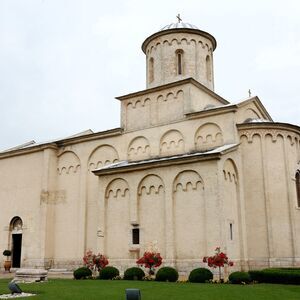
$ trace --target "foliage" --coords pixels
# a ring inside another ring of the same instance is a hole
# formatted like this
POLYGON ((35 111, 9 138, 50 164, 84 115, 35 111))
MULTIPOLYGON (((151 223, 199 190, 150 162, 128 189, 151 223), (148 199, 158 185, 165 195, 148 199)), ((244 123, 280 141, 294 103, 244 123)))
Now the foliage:
POLYGON ((124 280, 142 280, 145 276, 145 275, 144 271, 140 268, 136 267, 131 267, 133 268, 128 268, 124 273, 124 280))
POLYGON ((300 269, 298 268, 269 268, 259 271, 249 271, 249 273, 251 277, 254 281, 265 283, 271 283, 292 284, 300 284, 300 269))
POLYGON ((161 281, 176 282, 178 279, 179 275, 176 269, 175 269, 171 267, 164 267, 160 269, 159 269, 156 275, 155 281, 161 281))
POLYGON ((99 253, 98 255, 94 254, 93 253, 90 249, 85 255, 83 258, 83 260, 84 266, 88 268, 92 271, 98 270, 99 273, 108 263, 109 263, 107 257, 99 253))
POLYGON ((233 262, 228 260, 230 259, 228 257, 226 254, 227 253, 221 252, 220 246, 215 249, 215 255, 211 256, 207 256, 203 258, 203 262, 208 264, 209 267, 215 268, 219 268, 219 279, 221 282, 221 268, 225 266, 225 265, 232 266, 233 266, 233 262))
POLYGON ((193 270, 192 270, 190 274, 189 275, 189 282, 196 283, 203 283, 205 282, 213 279, 213 273, 209 270, 205 268, 197 268, 193 270))
POLYGON ((74 278, 77 280, 82 279, 86 279, 92 276, 92 272, 89 268, 85 267, 81 267, 81 268, 76 269, 73 273, 74 278))
POLYGON ((248 272, 234 272, 229 275, 229 281, 233 284, 243 284, 241 283, 247 284, 251 282, 251 278, 248 272))
POLYGON ((8 257, 11 256, 11 252, 12 254, 11 250, 4 250, 3 253, 3 255, 8 257))
POLYGON ((110 266, 108 266, 104 268, 100 271, 99 277, 97 279, 107 280, 111 280, 119 276, 119 270, 117 268, 110 266))
POLYGON ((162 262, 162 258, 160 255, 160 253, 148 251, 146 251, 142 257, 138 260, 136 262, 138 265, 143 266, 146 268, 149 268, 149 275, 153 275, 154 273, 154 268, 160 266, 162 262))

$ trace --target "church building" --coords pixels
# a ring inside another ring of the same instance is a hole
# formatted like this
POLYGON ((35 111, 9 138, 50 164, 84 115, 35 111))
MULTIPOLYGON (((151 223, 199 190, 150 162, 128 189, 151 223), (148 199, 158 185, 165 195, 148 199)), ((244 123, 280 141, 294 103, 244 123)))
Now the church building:
POLYGON ((146 57, 146 89, 115 98, 121 103, 121 127, 96 133, 89 130, 67 138, 43 143, 32 142, 0 152, 0 250, 11 249, 13 269, 21 267, 71 270, 82 265, 82 258, 87 249, 108 256, 110 264, 117 267, 122 271, 133 266, 149 245, 154 243, 163 258, 163 265, 175 267, 182 274, 186 274, 194 268, 203 266, 202 257, 214 254, 214 249, 219 245, 235 264, 233 269, 257 269, 273 266, 300 266, 300 127, 291 124, 274 122, 259 98, 255 96, 234 104, 214 92, 213 53, 217 45, 215 37, 191 24, 178 21, 166 26, 145 39, 141 47, 146 57))

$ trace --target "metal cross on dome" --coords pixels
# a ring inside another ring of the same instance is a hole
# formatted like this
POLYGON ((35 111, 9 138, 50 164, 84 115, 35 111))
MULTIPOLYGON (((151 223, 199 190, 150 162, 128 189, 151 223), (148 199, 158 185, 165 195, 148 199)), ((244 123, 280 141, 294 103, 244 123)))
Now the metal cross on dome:
POLYGON ((180 14, 179 14, 175 17, 178 19, 178 23, 180 23, 182 20, 180 16, 180 14))

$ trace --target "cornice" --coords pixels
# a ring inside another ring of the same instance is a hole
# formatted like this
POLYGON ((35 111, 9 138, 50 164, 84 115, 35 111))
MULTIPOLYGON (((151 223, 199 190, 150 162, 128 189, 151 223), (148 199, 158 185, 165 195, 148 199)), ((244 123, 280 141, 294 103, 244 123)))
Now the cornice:
POLYGON ((214 154, 210 154, 200 157, 202 156, 197 156, 166 160, 163 161, 147 162, 136 165, 131 165, 123 166, 113 169, 108 169, 91 171, 97 176, 108 175, 115 174, 131 172, 141 170, 145 170, 149 169, 166 167, 183 164, 190 163, 194 163, 199 161, 208 160, 216 160, 220 159, 221 155, 220 153, 215 154, 214 152, 214 154))
POLYGON ((173 28, 175 29, 170 29, 159 31, 153 34, 146 38, 141 47, 143 52, 146 54, 146 49, 148 45, 151 41, 152 40, 158 37, 163 36, 169 34, 185 33, 196 34, 206 38, 210 40, 213 46, 213 52, 216 48, 217 44, 216 40, 212 35, 207 32, 198 29, 186 28, 173 28))
POLYGON ((209 116, 216 115, 224 114, 233 112, 233 113, 237 111, 237 106, 235 105, 230 105, 228 106, 213 108, 206 110, 199 111, 195 112, 187 113, 185 114, 188 120, 189 119, 195 119, 209 116))
POLYGON ((19 149, 9 151, 0 153, 0 160, 3 159, 21 155, 24 155, 33 153, 43 151, 46 149, 49 149, 58 150, 58 146, 54 143, 50 143, 48 144, 42 144, 37 146, 19 149))
POLYGON ((120 135, 124 132, 122 128, 116 128, 110 130, 99 132, 81 136, 68 138, 49 142, 33 145, 25 148, 21 148, 17 149, 4 151, 0 153, 0 159, 14 156, 32 153, 40 151, 44 151, 42 150, 49 148, 57 150, 59 147, 91 141, 115 136, 120 135))
POLYGON ((146 170, 156 168, 162 168, 189 163, 195 163, 201 161, 216 160, 220 160, 221 156, 230 152, 234 151, 238 148, 239 144, 237 144, 227 149, 221 150, 219 152, 207 153, 203 153, 199 152, 199 153, 190 154, 190 156, 186 156, 182 155, 182 156, 163 157, 160 159, 151 159, 143 161, 132 162, 132 164, 125 165, 121 165, 117 167, 113 168, 106 168, 92 171, 96 176, 109 175, 125 173, 142 170, 146 170))
POLYGON ((154 87, 136 92, 120 96, 114 98, 121 101, 125 100, 130 99, 134 97, 142 96, 159 91, 161 91, 170 88, 175 87, 189 83, 192 84, 205 92, 218 100, 223 104, 229 104, 229 101, 228 101, 206 87, 202 84, 191 77, 177 81, 154 87))
POLYGON ((275 130, 287 130, 293 132, 297 134, 300 134, 300 128, 299 126, 287 123, 275 122, 254 122, 250 123, 244 123, 238 124, 236 125, 239 131, 246 130, 266 129, 275 130))

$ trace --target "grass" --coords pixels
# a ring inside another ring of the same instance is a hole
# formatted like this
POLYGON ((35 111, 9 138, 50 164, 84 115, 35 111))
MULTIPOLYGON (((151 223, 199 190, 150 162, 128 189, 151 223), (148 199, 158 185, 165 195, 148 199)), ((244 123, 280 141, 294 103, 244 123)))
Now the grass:
MULTIPOLYGON (((42 283, 20 284, 24 292, 29 292, 36 293, 37 296, 30 298, 22 298, 36 300, 40 299, 51 300, 95 300, 116 300, 125 299, 125 288, 137 288, 141 290, 142 300, 205 300, 232 300, 236 299, 247 300, 249 299, 262 300, 270 299, 275 300, 300 299, 300 286, 292 285, 264 284, 241 285, 221 284, 208 284, 176 283, 147 282, 139 281, 124 281, 82 280, 77 281, 68 279, 50 279, 47 283, 42 283)), ((9 281, 8 279, 0 279, 0 294, 9 293, 7 286, 9 281)))

